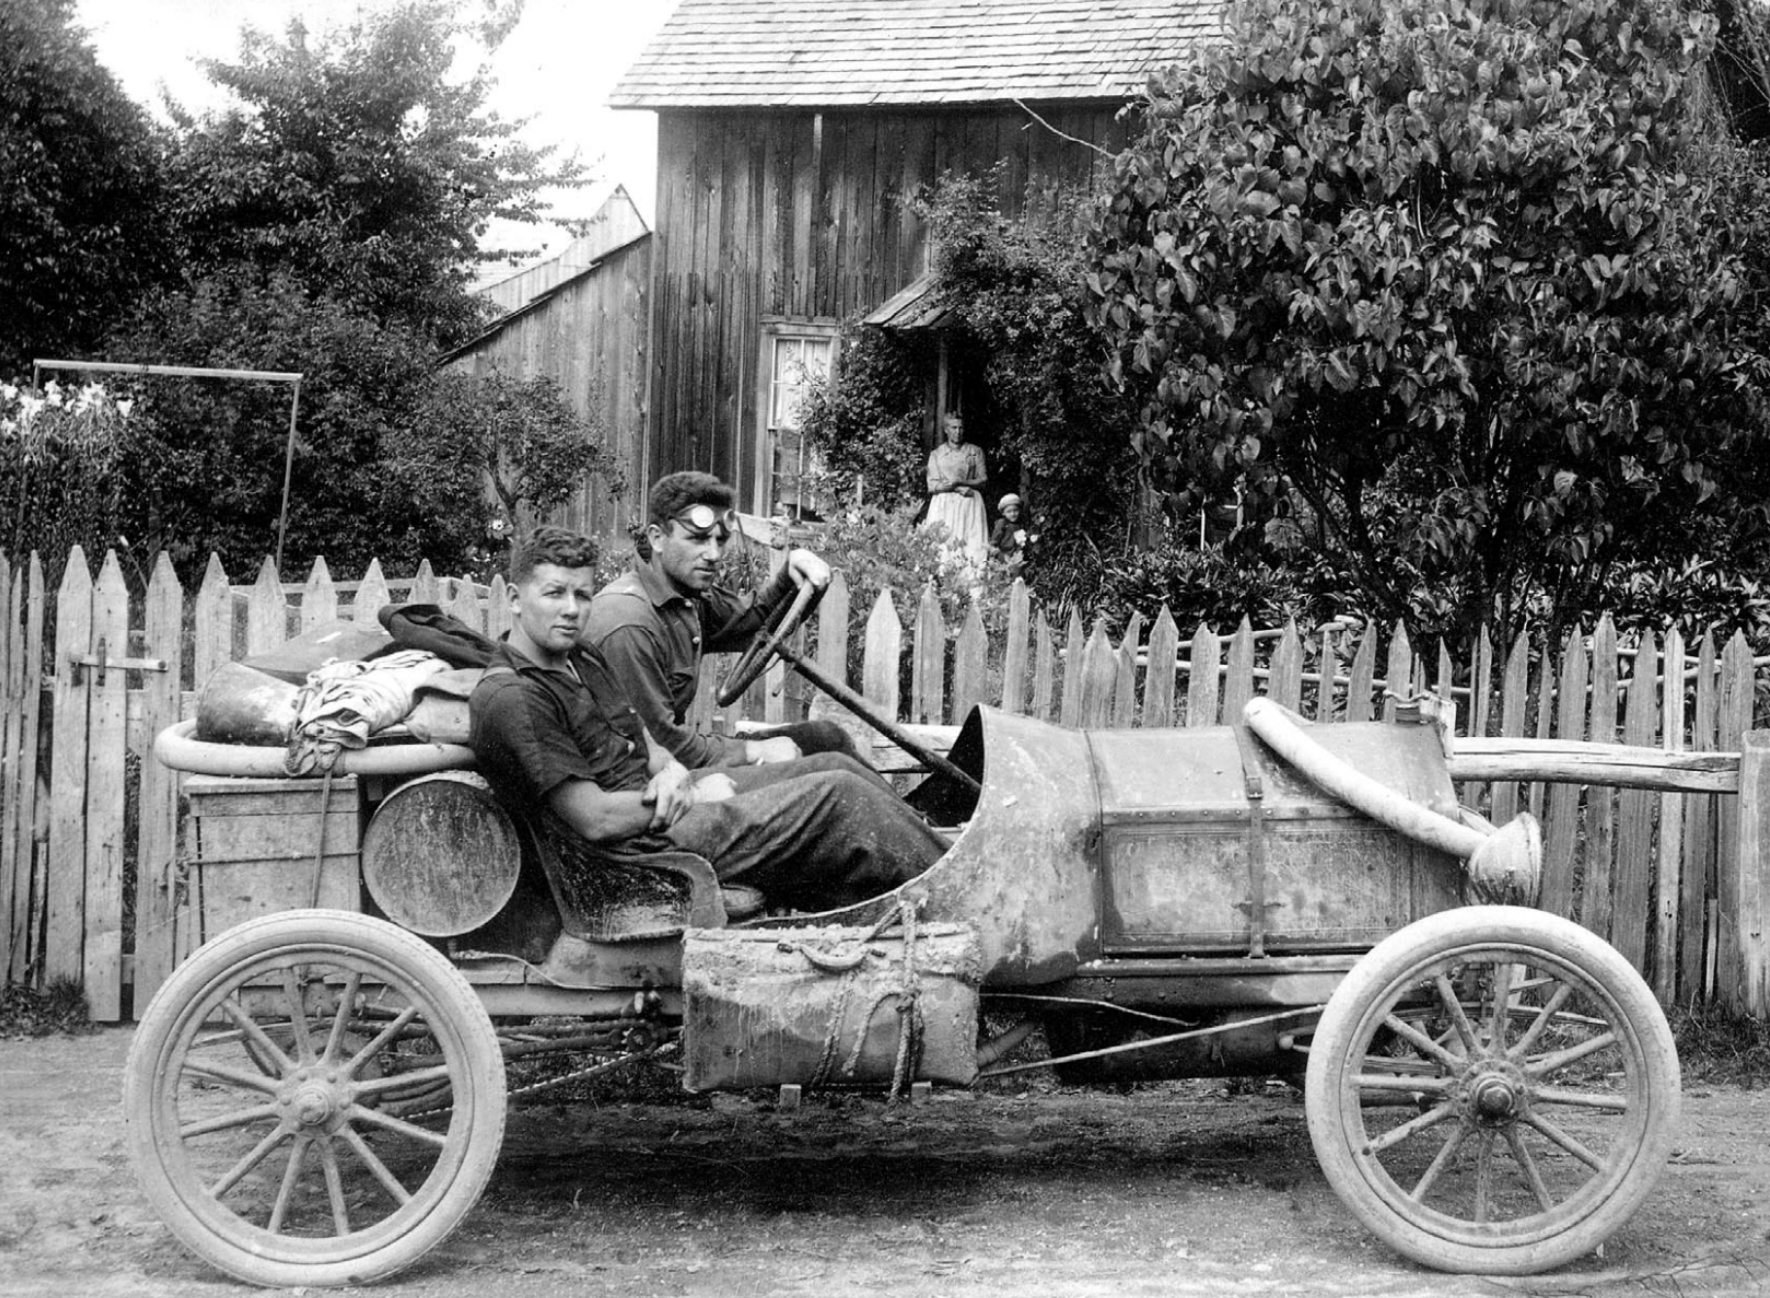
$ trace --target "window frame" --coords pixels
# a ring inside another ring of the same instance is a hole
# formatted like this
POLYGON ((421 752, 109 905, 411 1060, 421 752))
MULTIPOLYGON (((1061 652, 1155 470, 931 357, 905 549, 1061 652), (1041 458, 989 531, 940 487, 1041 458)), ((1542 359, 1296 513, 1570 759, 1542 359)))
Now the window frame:
POLYGON ((799 317, 771 315, 761 319, 755 410, 757 434, 755 460, 753 467, 753 494, 761 512, 772 513, 780 503, 775 494, 778 476, 775 467, 778 438, 782 432, 796 433, 796 427, 776 422, 777 394, 776 367, 780 343, 814 341, 828 343, 828 374, 834 383, 840 354, 840 322, 832 317, 799 317))

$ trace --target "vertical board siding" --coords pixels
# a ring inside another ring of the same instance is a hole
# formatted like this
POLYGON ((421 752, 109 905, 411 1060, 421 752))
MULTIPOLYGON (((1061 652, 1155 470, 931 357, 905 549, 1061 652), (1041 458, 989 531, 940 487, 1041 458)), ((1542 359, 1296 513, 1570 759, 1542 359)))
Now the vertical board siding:
POLYGON ((1081 140, 1097 141, 1111 153, 1123 147, 1128 129, 1113 105, 1052 108, 1033 106, 1066 140, 1013 106, 869 110, 720 112, 685 110, 659 113, 656 231, 648 246, 655 294, 650 339, 649 479, 690 467, 715 472, 738 487, 741 507, 762 512, 754 468, 766 447, 758 413, 763 316, 841 321, 871 309, 912 281, 928 264, 927 230, 906 201, 947 173, 984 175, 999 165, 1003 214, 1014 219, 1027 210, 1027 185, 1084 191, 1110 178, 1110 163, 1081 140))
POLYGON ((619 475, 619 483, 602 474, 591 476, 552 516, 556 523, 599 537, 620 535, 643 492, 647 370, 652 238, 644 235, 601 257, 476 342, 449 362, 449 368, 472 375, 502 374, 520 379, 553 378, 573 412, 600 431, 604 450, 619 475))

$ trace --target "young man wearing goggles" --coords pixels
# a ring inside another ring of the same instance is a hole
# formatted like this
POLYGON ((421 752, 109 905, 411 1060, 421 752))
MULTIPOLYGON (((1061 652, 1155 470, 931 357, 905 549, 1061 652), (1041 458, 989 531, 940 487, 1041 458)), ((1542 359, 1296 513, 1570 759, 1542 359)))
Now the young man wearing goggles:
MULTIPOLYGON (((791 549, 780 572, 762 590, 744 597, 717 583, 725 548, 736 528, 733 488, 710 474, 688 471, 660 478, 649 495, 647 526, 636 538, 640 559, 638 569, 603 586, 592 601, 585 639, 597 648, 632 697, 647 731, 684 766, 728 768, 779 763, 814 754, 841 754, 865 765, 849 734, 833 722, 808 722, 772 728, 744 739, 693 730, 685 721, 696 695, 703 653, 741 651, 775 608, 794 597, 800 582, 823 588, 831 580, 829 566, 809 550, 791 549)), ((752 782, 739 776, 740 787, 752 782)))

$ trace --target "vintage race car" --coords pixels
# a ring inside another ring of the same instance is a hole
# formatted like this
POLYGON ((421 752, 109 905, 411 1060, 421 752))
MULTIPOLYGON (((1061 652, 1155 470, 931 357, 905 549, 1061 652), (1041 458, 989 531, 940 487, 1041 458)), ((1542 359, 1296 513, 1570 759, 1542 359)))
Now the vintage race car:
MULTIPOLYGON (((126 1073, 130 1149, 147 1194, 180 1239, 226 1273, 272 1287, 359 1283, 399 1271, 444 1239, 473 1207, 499 1156, 508 1094, 648 1059, 678 1067, 689 1088, 871 1086, 896 1093, 1038 1066, 1076 1084, 1227 1074, 1288 1074, 1303 1081, 1309 1133, 1327 1179, 1356 1218, 1406 1256, 1442 1270, 1519 1274, 1559 1266, 1599 1246, 1646 1197, 1669 1156, 1681 1094, 1675 1046, 1660 1006, 1633 968, 1595 935, 1529 904, 1536 846, 1528 818, 1498 831, 1458 808, 1433 710, 1404 708, 1396 722, 1312 726, 1260 699, 1234 727, 1083 732, 980 707, 912 800, 951 835, 951 849, 922 877, 858 906, 822 914, 774 914, 724 890, 704 860, 673 857, 643 868, 571 869, 519 825, 520 866, 489 867, 486 831, 503 813, 470 772, 405 771, 368 822, 355 908, 294 909, 253 919, 207 941, 173 972, 143 1015, 126 1073), (1041 1029, 1049 1057, 1008 1063, 1010 1053, 1041 1029)), ((165 761, 202 768, 185 729, 161 737, 165 761)))

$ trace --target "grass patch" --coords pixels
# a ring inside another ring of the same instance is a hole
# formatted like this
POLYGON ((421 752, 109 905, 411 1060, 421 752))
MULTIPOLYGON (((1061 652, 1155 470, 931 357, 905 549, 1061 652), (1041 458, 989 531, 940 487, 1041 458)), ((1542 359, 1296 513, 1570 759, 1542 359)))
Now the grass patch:
POLYGON ((52 982, 46 990, 41 991, 18 985, 8 985, 0 989, 0 1039, 17 1039, 86 1032, 92 1028, 89 1009, 82 986, 76 979, 64 977, 52 982))
POLYGON ((1770 1086, 1770 1024, 1714 1007, 1674 1010, 1669 1017, 1677 1043, 1685 1080, 1753 1088, 1770 1086))

